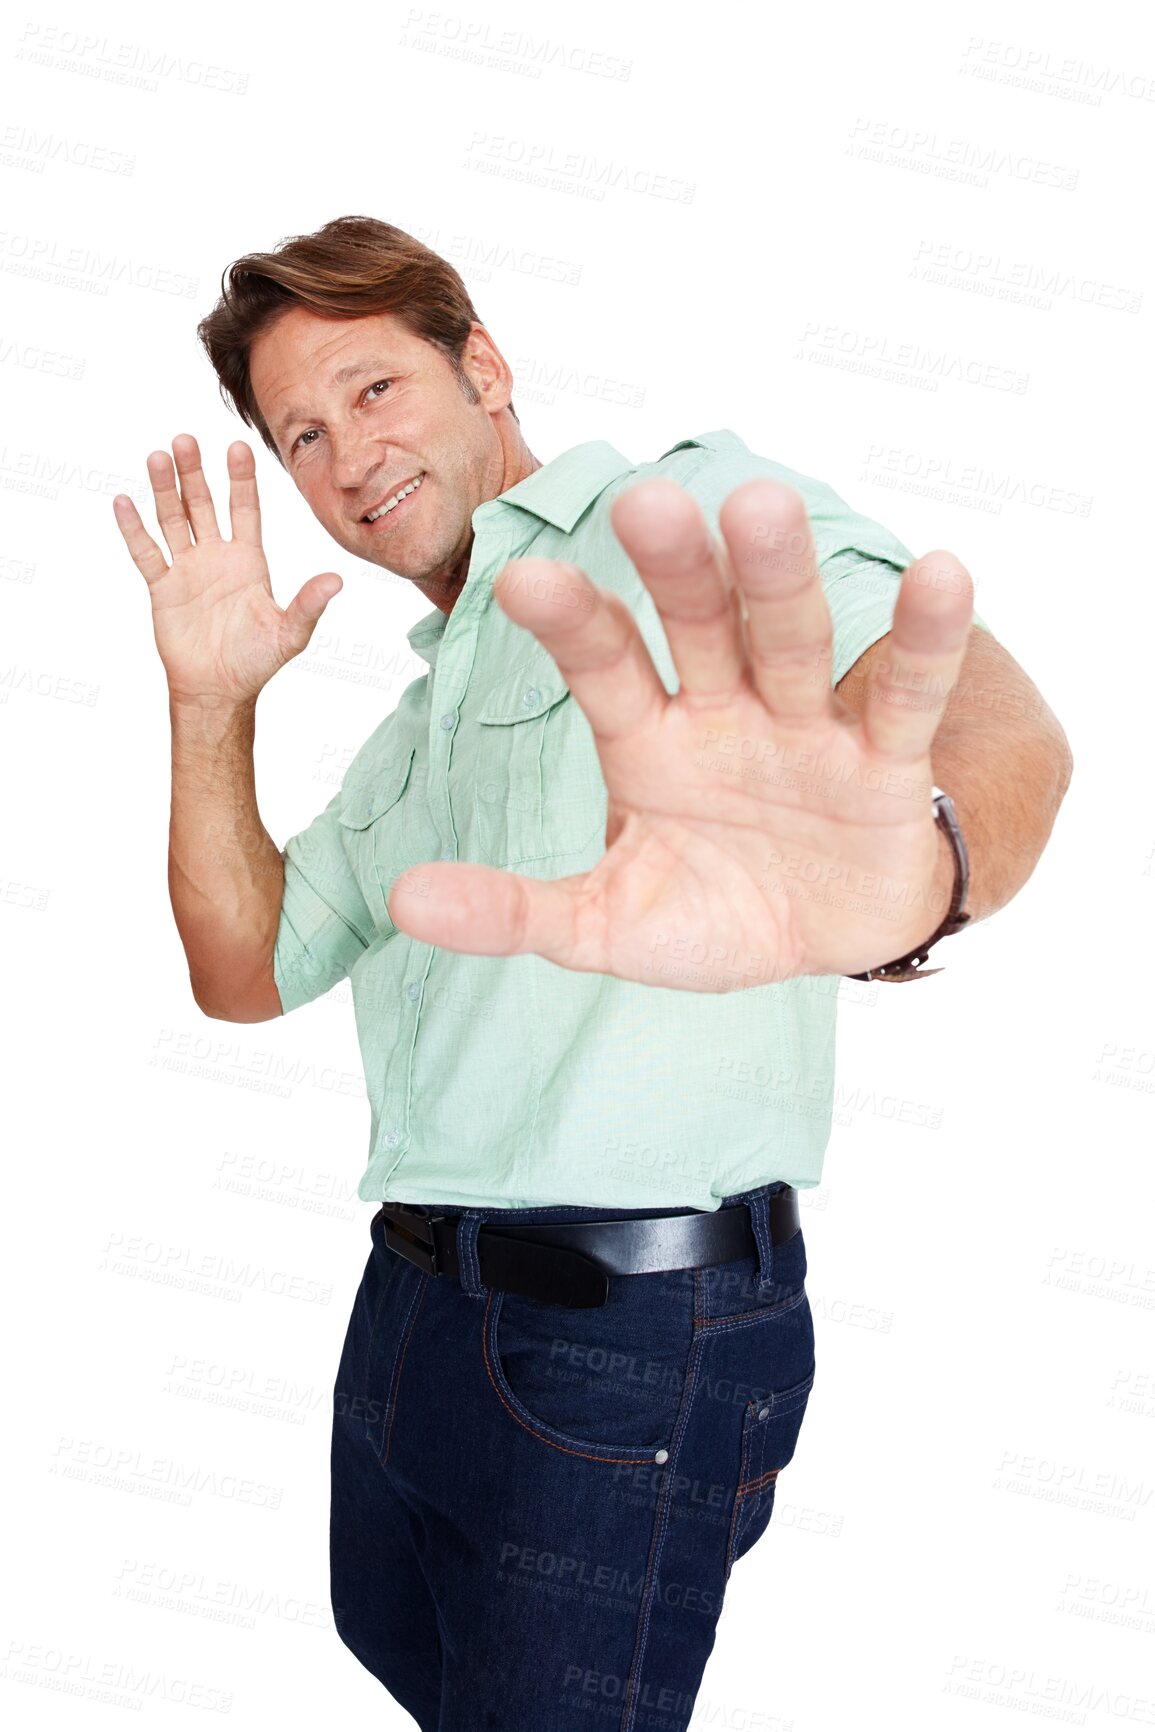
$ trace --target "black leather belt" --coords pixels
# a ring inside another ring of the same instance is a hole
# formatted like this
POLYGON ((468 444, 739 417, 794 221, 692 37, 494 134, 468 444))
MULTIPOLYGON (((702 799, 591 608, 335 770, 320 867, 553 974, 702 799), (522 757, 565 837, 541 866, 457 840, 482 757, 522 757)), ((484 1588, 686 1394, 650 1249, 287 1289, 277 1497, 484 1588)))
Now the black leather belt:
MULTIPOLYGON (((580 1309, 606 1303, 610 1277, 707 1266, 757 1254, 757 1247, 746 1204, 677 1216, 492 1226, 483 1222, 476 1237, 480 1280, 487 1286, 580 1309)), ((386 1245, 431 1275, 459 1275, 456 1216, 389 1201, 380 1210, 386 1245)), ((779 1244, 793 1236, 800 1224, 797 1189, 788 1186, 768 1198, 772 1244, 779 1244)))

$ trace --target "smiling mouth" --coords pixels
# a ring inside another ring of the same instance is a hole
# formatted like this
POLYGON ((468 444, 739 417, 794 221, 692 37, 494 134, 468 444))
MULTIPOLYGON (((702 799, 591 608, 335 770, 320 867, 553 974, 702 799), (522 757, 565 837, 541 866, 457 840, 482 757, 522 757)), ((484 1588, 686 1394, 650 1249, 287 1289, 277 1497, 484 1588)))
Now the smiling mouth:
POLYGON ((408 482, 400 489, 372 511, 366 514, 360 521, 370 524, 387 515, 404 499, 419 488, 425 477, 425 472, 420 472, 415 478, 408 482))

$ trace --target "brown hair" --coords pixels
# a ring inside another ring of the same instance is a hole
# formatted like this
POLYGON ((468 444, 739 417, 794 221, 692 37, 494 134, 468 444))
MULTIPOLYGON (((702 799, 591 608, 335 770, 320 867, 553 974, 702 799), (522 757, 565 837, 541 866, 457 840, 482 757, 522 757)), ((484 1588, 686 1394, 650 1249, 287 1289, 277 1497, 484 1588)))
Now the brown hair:
POLYGON ((222 275, 220 300, 197 327, 197 335, 217 373, 222 398, 233 406, 245 424, 255 428, 279 462, 283 461, 256 401, 249 374, 250 344, 291 305, 303 305, 320 316, 346 318, 386 313, 395 315, 411 332, 439 349, 448 358, 469 401, 481 400, 461 364, 461 356, 476 312, 460 275, 449 262, 400 229, 368 216, 341 216, 311 234, 290 237, 272 251, 248 254, 232 263, 222 275))

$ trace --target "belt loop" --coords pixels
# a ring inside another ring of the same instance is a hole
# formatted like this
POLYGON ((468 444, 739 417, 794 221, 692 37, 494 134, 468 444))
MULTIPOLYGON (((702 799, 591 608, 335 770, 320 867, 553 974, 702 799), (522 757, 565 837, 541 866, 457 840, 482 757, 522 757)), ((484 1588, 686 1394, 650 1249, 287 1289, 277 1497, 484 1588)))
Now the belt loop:
POLYGON ((760 1291, 767 1291, 774 1285, 773 1270, 773 1246, 769 1215, 769 1184, 748 1195, 747 1200, 751 1223, 758 1249, 759 1269, 756 1279, 756 1284, 760 1291))
POLYGON ((478 1300, 488 1297, 488 1290, 481 1280, 479 1262, 477 1254, 477 1237, 481 1222, 481 1211, 467 1210, 461 1214, 456 1227, 460 1286, 463 1293, 478 1300))

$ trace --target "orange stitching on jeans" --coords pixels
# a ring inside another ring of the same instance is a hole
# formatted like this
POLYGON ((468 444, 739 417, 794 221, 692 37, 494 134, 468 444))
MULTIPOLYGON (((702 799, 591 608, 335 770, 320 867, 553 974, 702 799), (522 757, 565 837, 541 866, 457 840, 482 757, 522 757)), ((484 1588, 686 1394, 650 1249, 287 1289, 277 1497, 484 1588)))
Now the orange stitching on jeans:
POLYGON ((740 1323, 766 1316, 777 1311, 783 1313, 795 1308, 802 1301, 796 1296, 770 1305, 752 1308, 744 1312, 731 1313, 718 1317, 706 1317, 702 1315, 695 1315, 694 1322, 703 1327, 725 1325, 729 1323, 740 1323))
POLYGON ((390 1392, 391 1406, 388 1429, 386 1433, 384 1454, 380 1458, 382 1466, 387 1461, 391 1443, 391 1434, 398 1403, 397 1394, 406 1353, 416 1319, 428 1288, 428 1280, 421 1287, 416 1303, 413 1308, 403 1341, 399 1360, 396 1365, 390 1392))
POLYGON ((509 1404, 495 1380, 490 1363, 488 1351, 488 1323, 494 1290, 490 1288, 483 1325, 482 1336, 483 1357, 487 1374, 496 1394, 515 1420, 532 1435, 561 1452, 609 1464, 641 1465, 632 1458, 618 1458, 604 1457, 580 1450, 570 1449, 558 1444, 526 1424, 509 1404))
POLYGON ((749 1492, 762 1489, 778 1476, 781 1469, 777 1468, 766 1472, 758 1478, 739 1485, 735 1496, 740 1497, 749 1492))
MULTIPOLYGON (((669 1512, 676 1494, 675 1480, 667 1478, 655 1502, 654 1518, 635 1634, 635 1644, 623 1698, 623 1714, 620 1726, 629 1732, 637 1727, 637 1703, 636 1686, 644 1663, 646 1647, 649 1638, 652 1592, 660 1556, 669 1532, 669 1512)), ((683 1427, 697 1393, 696 1381, 701 1359, 697 1334, 692 1339, 680 1401, 671 1441, 675 1462, 680 1452, 684 1435, 683 1427)), ((702 1301, 700 1290, 700 1268, 693 1270, 694 1294, 692 1305, 695 1312, 702 1301)))

